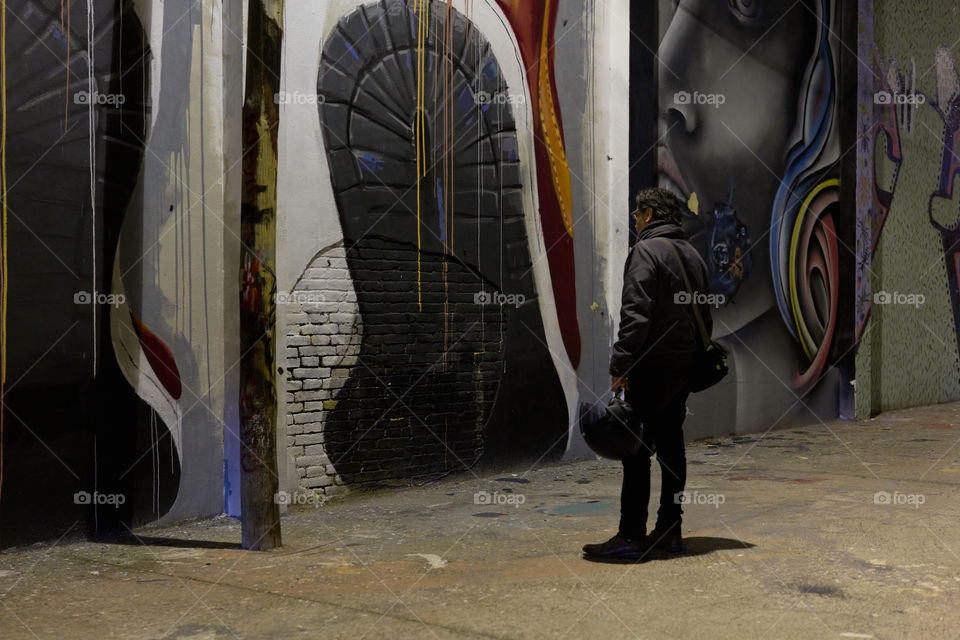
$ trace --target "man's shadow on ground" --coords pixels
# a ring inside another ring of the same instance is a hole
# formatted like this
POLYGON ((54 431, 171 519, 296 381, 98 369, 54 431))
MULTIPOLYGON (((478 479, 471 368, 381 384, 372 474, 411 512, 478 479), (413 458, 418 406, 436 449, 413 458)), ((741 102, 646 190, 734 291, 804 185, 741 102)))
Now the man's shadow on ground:
POLYGON ((713 537, 683 537, 684 552, 678 553, 672 553, 658 549, 653 549, 638 557, 616 557, 610 558, 583 556, 583 559, 591 562, 611 564, 634 564, 657 560, 665 560, 704 555, 720 550, 741 549, 755 548, 754 544, 733 539, 713 537))

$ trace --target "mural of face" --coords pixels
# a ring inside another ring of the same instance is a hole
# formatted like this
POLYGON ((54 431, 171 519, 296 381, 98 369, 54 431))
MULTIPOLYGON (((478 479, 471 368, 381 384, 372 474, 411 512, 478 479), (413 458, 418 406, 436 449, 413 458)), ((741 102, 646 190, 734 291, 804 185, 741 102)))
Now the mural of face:
POLYGON ((672 189, 687 199, 696 194, 697 214, 685 223, 694 241, 710 264, 715 247, 710 246, 710 223, 715 209, 729 219, 732 215, 746 228, 728 219, 727 225, 750 238, 749 256, 754 267, 737 290, 727 285, 725 293, 736 292, 736 303, 719 311, 724 323, 717 327, 720 334, 736 330, 776 305, 770 283, 770 256, 768 232, 772 207, 785 170, 788 147, 796 127, 800 89, 806 67, 815 51, 816 17, 809 0, 797 3, 786 0, 681 0, 674 4, 674 13, 660 44, 661 145, 659 152, 660 186, 672 189))

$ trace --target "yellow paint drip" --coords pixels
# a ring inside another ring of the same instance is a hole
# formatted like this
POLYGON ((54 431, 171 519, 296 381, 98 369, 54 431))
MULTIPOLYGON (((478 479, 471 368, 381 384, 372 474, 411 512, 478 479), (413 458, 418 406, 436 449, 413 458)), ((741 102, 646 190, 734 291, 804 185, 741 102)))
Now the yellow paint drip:
POLYGON ((418 310, 422 311, 422 281, 421 258, 421 178, 426 174, 425 165, 426 158, 422 155, 423 137, 423 115, 424 93, 423 72, 424 14, 424 4, 427 0, 415 0, 414 10, 418 17, 417 80, 416 144, 417 170, 417 226, 418 310))
MULTIPOLYGON (((71 2, 66 2, 66 25, 64 25, 64 19, 63 0, 61 0, 60 23, 61 33, 64 33, 66 37, 66 82, 64 112, 64 124, 63 129, 65 133, 68 129, 69 113, 70 87, 70 60, 71 44, 70 40, 71 32, 71 2)), ((5 1, 3 4, 5 10, 5 1)))

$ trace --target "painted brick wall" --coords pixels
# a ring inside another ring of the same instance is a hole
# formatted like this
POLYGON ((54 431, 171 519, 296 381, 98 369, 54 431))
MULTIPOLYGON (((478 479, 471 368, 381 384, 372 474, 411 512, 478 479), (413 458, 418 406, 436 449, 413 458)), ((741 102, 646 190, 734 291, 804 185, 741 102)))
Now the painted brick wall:
POLYGON ((350 368, 356 364, 361 334, 356 296, 347 267, 345 251, 341 244, 316 256, 305 271, 293 292, 287 297, 285 306, 287 329, 285 348, 286 374, 286 435, 288 452, 296 467, 300 488, 320 491, 327 495, 332 495, 343 482, 324 450, 323 422, 336 403, 336 396, 348 377, 350 368))
POLYGON ((286 373, 287 447, 297 471, 300 488, 332 495, 344 484, 367 485, 387 480, 430 477, 474 464, 483 452, 484 429, 497 392, 503 367, 504 320, 513 308, 494 304, 478 304, 477 293, 492 290, 479 275, 447 257, 421 252, 401 242, 371 238, 346 250, 339 245, 316 256, 287 300, 286 373))

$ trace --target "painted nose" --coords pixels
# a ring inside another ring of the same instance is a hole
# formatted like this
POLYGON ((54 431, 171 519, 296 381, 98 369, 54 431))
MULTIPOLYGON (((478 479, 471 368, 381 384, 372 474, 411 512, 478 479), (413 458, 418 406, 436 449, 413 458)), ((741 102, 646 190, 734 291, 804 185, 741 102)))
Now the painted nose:
POLYGON ((689 91, 680 90, 664 96, 664 118, 667 128, 671 129, 677 126, 682 126, 686 133, 691 133, 696 129, 697 123, 697 114, 693 100, 693 96, 689 91))

